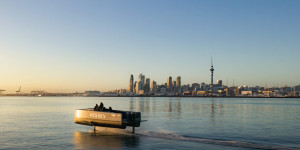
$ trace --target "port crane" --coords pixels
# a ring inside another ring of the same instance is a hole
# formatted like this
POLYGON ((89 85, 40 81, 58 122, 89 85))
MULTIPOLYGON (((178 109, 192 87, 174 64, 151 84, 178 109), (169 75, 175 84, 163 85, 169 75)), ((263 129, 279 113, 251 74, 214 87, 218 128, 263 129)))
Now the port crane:
POLYGON ((21 94, 21 87, 20 85, 19 90, 16 91, 16 94, 21 94))

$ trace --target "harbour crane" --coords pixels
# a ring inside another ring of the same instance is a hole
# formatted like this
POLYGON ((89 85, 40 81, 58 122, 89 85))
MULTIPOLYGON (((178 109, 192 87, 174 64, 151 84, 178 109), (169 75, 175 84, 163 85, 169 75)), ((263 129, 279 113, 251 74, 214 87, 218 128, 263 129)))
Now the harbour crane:
POLYGON ((20 86, 18 91, 16 91, 16 94, 21 94, 21 86, 20 86))

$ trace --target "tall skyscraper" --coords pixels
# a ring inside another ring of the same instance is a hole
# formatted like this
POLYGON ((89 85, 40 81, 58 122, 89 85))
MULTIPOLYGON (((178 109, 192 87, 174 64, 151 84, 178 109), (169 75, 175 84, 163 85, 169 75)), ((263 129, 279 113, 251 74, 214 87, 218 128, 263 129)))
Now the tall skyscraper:
POLYGON ((157 91, 157 87, 156 89, 157 86, 155 81, 153 80, 151 83, 150 87, 150 91, 153 93, 156 93, 157 91))
POLYGON ((181 87, 181 76, 177 76, 176 81, 176 85, 177 87, 181 87))
MULTIPOLYGON (((138 88, 142 88, 139 90, 142 90, 145 83, 145 76, 141 73, 140 73, 138 78, 138 82, 137 80, 138 84, 139 84, 143 85, 142 86, 138 88)), ((140 86, 141 85, 139 85, 139 86, 140 86)))
POLYGON ((142 75, 141 79, 143 86, 146 84, 145 81, 145 75, 142 75))
POLYGON ((130 80, 130 85, 129 83, 130 88, 130 92, 133 92, 134 86, 134 79, 133 75, 131 75, 130 80))
POLYGON ((137 81, 135 81, 133 87, 134 88, 133 91, 137 91, 136 90, 137 81))
POLYGON ((211 70, 210 68, 211 74, 211 85, 210 85, 212 93, 214 89, 212 88, 214 88, 213 85, 213 74, 214 70, 213 65, 213 61, 211 57, 211 70))
POLYGON ((137 85, 136 90, 136 94, 140 94, 140 91, 143 91, 143 86, 142 81, 138 81, 140 82, 137 82, 136 87, 137 85))
POLYGON ((170 91, 172 88, 172 77, 170 75, 168 79, 167 77, 167 87, 170 91))
POLYGON ((146 78, 146 84, 150 85, 150 78, 146 78))
POLYGON ((146 78, 146 81, 144 87, 144 92, 150 92, 150 78, 146 78))
POLYGON ((138 79, 137 84, 136 82, 136 87, 135 91, 136 89, 136 94, 139 94, 139 91, 142 90, 143 90, 143 79, 144 77, 142 73, 140 73, 138 79))
POLYGON ((143 74, 141 72, 138 77, 137 83, 138 82, 142 80, 142 78, 143 74))

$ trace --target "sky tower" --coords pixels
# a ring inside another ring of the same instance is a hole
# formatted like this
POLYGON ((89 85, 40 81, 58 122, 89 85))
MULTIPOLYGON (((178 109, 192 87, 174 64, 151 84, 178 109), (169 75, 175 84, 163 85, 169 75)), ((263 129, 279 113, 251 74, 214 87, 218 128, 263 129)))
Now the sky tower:
POLYGON ((211 56, 211 69, 210 67, 211 75, 211 85, 210 86, 212 94, 213 92, 213 74, 214 70, 213 65, 213 60, 211 56))

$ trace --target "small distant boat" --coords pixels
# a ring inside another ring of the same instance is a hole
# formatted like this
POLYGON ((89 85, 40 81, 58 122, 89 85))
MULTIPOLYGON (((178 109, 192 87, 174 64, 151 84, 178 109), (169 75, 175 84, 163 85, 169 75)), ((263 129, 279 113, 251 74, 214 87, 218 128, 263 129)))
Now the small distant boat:
POLYGON ((95 130, 95 126, 105 127, 116 128, 124 129, 128 126, 129 126, 133 127, 132 130, 133 134, 134 132, 134 128, 136 127, 140 127, 141 119, 141 113, 139 112, 126 111, 114 110, 96 111, 92 108, 88 108, 84 109, 79 109, 75 110, 74 121, 75 123, 83 125, 94 126, 94 130, 95 130))

